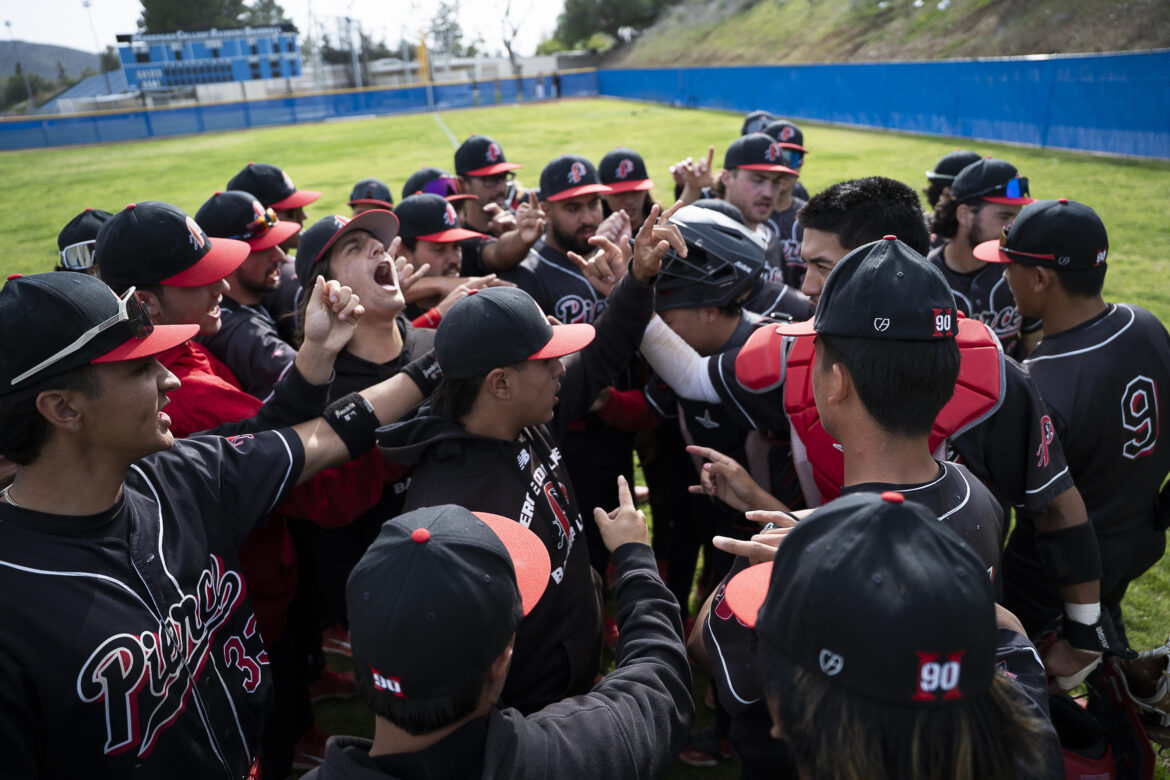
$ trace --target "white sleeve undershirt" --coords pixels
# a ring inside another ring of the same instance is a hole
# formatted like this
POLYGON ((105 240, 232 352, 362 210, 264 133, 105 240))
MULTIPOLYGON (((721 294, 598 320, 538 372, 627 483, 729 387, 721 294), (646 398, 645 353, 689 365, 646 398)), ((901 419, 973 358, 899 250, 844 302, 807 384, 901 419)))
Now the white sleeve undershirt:
POLYGON ((710 379, 708 365, 711 357, 702 357, 668 326, 659 316, 655 315, 646 328, 641 345, 642 353, 652 367, 673 390, 679 396, 685 399, 716 403, 721 399, 710 379))

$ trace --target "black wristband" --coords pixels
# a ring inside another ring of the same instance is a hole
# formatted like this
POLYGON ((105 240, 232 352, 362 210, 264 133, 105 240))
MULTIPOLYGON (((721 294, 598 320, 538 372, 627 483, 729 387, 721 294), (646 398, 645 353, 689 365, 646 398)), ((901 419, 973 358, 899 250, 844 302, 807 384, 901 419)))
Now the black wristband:
POLYGON ((425 353, 408 364, 400 371, 414 382, 425 399, 430 396, 442 377, 442 373, 433 350, 425 353))
POLYGON ((1036 553, 1045 574, 1055 586, 1073 585, 1100 579, 1102 570, 1096 534, 1091 523, 1086 522, 1078 525, 1051 532, 1036 534, 1036 553))
POLYGON ((375 431, 380 424, 370 402, 355 391, 330 404, 325 410, 322 417, 344 442, 352 460, 373 448, 375 444, 375 431))
POLYGON ((1073 647, 1083 650, 1115 655, 1129 659, 1136 658, 1137 654, 1118 638, 1111 616, 1103 605, 1100 614, 1095 624, 1087 625, 1074 621, 1065 616, 1062 626, 1061 633, 1073 647))

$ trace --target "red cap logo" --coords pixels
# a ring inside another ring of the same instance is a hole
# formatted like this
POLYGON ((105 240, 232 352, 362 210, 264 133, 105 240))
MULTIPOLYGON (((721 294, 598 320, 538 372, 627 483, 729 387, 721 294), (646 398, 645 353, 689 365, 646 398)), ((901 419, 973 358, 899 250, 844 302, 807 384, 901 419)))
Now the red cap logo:
POLYGON ((785 125, 781 130, 780 135, 780 141, 787 141, 795 136, 796 132, 795 128, 789 125, 785 125))
POLYGON ((579 184, 585 177, 587 173, 585 165, 580 162, 573 162, 568 175, 568 181, 572 184, 579 184))
POLYGON ((333 215, 334 224, 335 230, 340 230, 346 226, 350 220, 342 216, 338 215, 333 215))
POLYGON ((623 158, 616 169, 616 178, 623 180, 630 176, 634 170, 634 162, 628 158, 623 158))
POLYGON ((266 219, 266 214, 264 209, 260 202, 256 200, 252 200, 252 207, 254 214, 256 218, 261 220, 266 219))
POLYGON ((919 659, 919 677, 917 690, 911 697, 913 701, 931 702, 940 699, 945 700, 962 699, 963 695, 959 688, 962 658, 965 650, 947 654, 944 661, 941 653, 920 652, 916 653, 919 659))
POLYGON ((288 174, 282 170, 281 173, 284 182, 287 187, 292 190, 295 190, 296 188, 288 174))
POLYGON ((390 693, 399 698, 405 698, 399 678, 390 676, 384 676, 371 666, 370 668, 373 685, 376 689, 390 693))
POLYGON ((765 153, 765 158, 770 162, 774 162, 777 160, 782 158, 782 148, 778 142, 772 142, 769 146, 765 153))
POLYGON ((953 313, 951 308, 932 308, 934 330, 932 337, 943 337, 953 335, 953 313))
POLYGON ((486 155, 487 161, 494 163, 500 160, 503 155, 501 147, 496 143, 492 142, 487 148, 486 155))
POLYGON ((443 218, 444 224, 450 227, 455 227, 457 223, 457 215, 452 205, 449 202, 446 206, 445 212, 443 218))
POLYGON ((206 245, 207 238, 205 233, 199 225, 190 216, 186 216, 186 223, 189 233, 188 239, 192 249, 197 250, 204 248, 206 245))

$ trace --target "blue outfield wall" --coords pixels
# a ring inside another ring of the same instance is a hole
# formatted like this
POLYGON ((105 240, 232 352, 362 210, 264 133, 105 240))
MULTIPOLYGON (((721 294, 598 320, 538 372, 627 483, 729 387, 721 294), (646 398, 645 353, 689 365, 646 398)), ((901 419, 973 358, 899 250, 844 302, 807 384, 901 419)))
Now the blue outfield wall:
MULTIPOLYGON (((465 82, 380 89, 353 90, 239 102, 84 114, 40 116, 0 120, 0 150, 114 142, 246 128, 323 121, 327 119, 416 112, 465 108, 518 102, 520 95, 525 102, 553 96, 554 78, 549 75, 522 78, 465 82)), ((560 73, 561 97, 586 97, 598 95, 598 72, 593 70, 560 73)))
POLYGON ((912 132, 1145 157, 1170 158, 1170 49, 1136 53, 897 63, 608 70, 598 72, 601 95, 692 107, 712 108, 743 112, 764 108, 786 117, 912 132))

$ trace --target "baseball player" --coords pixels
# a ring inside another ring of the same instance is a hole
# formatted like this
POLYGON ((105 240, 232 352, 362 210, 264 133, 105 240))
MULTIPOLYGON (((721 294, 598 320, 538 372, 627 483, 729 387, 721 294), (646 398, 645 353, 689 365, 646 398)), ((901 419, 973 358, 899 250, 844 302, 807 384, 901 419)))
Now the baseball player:
POLYGON ((280 245, 292 235, 301 233, 300 223, 281 221, 272 209, 266 209, 249 193, 231 190, 213 195, 196 213, 195 220, 211 237, 246 241, 251 251, 241 265, 225 277, 230 289, 220 297, 220 326, 215 333, 200 335, 200 342, 229 368, 245 391, 261 399, 268 396, 276 382, 296 357, 296 351, 280 337, 276 323, 266 309, 260 305, 264 295, 278 289, 282 282, 281 266, 289 260, 280 245))
POLYGON ((652 283, 668 245, 685 254, 685 244, 664 218, 647 221, 637 238, 630 272, 615 286, 606 315, 594 326, 583 322, 551 327, 541 309, 520 289, 492 287, 455 304, 437 329, 435 348, 444 379, 430 401, 429 413, 384 430, 380 442, 384 455, 399 463, 416 464, 406 502, 407 509, 450 502, 516 517, 540 537, 553 560, 548 593, 518 630, 513 664, 501 700, 529 713, 567 696, 586 692, 591 686, 598 667, 601 644, 602 610, 596 581, 582 535, 584 524, 559 444, 566 424, 582 414, 633 354, 652 308, 652 283))
POLYGON ((744 119, 741 129, 741 135, 746 135, 758 132, 762 132, 764 128, 775 120, 774 116, 768 112, 763 110, 755 110, 747 114, 744 119))
POLYGON ((472 219, 471 210, 481 217, 490 213, 491 219, 478 219, 476 223, 484 227, 474 229, 475 235, 464 239, 460 243, 463 255, 461 275, 471 277, 509 269, 521 262, 544 230, 543 216, 534 197, 519 201, 514 209, 500 208, 498 204, 489 204, 485 207, 469 205, 479 200, 478 195, 465 192, 463 188, 475 181, 477 190, 486 192, 489 197, 494 190, 479 185, 493 177, 454 177, 438 168, 421 168, 409 177, 403 189, 403 197, 423 193, 440 195, 454 206, 462 227, 468 227, 472 219))
MULTIPOLYGON (((299 190, 286 172, 274 165, 262 163, 250 163, 231 178, 224 189, 248 192, 255 196, 265 208, 272 208, 279 219, 305 225, 309 219, 304 207, 320 199, 321 191, 299 190)), ((285 341, 292 343, 296 322, 292 316, 297 304, 296 296, 299 288, 295 280, 295 272, 292 262, 288 261, 281 267, 282 283, 277 290, 265 295, 262 304, 278 325, 278 329, 285 341)), ((291 236, 282 243, 281 248, 288 252, 295 250, 299 242, 299 233, 291 236)))
POLYGON ((923 507, 895 492, 844 497, 819 510, 795 528, 772 563, 750 567, 726 586, 729 609, 759 636, 758 671, 767 693, 772 735, 783 738, 793 753, 798 776, 897 778, 979 777, 1065 777, 1059 742, 1048 718, 1043 666, 1012 615, 996 607, 979 558, 923 507), (874 652, 873 637, 882 636, 882 653, 874 652))
MULTIPOLYGON (((954 530, 982 561, 985 574, 1001 589, 999 570, 1004 515, 991 492, 962 465, 933 458, 930 440, 932 426, 954 391, 960 363, 954 301, 941 274, 905 244, 891 236, 850 251, 829 277, 815 320, 776 327, 776 331, 806 342, 815 341, 815 363, 810 369, 789 363, 788 372, 809 371, 821 428, 838 442, 845 460, 841 494, 896 491, 929 509, 931 515, 954 530), (874 320, 889 318, 891 325, 877 332, 874 320)), ((705 654, 711 666, 721 704, 733 715, 730 737, 745 763, 761 771, 783 752, 765 738, 768 718, 760 703, 764 694, 755 675, 751 637, 723 606, 724 586, 718 587, 706 612, 700 614, 705 654)), ((771 507, 788 508, 771 497, 755 495, 760 490, 741 467, 724 454, 703 449, 697 451, 713 461, 703 472, 703 488, 740 511, 771 507)), ((762 547, 783 537, 746 540, 741 537, 715 540, 729 554, 758 556, 762 547)), ((777 512, 774 518, 788 528, 792 523, 789 516, 777 512)), ((744 569, 746 558, 738 558, 735 571, 744 569)))
MULTIPOLYGON (((1101 296, 1109 249, 1106 228, 1092 208, 1068 199, 1039 201, 1025 208, 999 238, 977 246, 979 258, 1001 267, 1023 314, 1045 319, 1045 338, 1024 364, 1042 392, 1049 411, 1048 423, 1060 440, 1093 524, 1047 534, 1027 517, 1021 517, 1008 545, 1004 563, 1010 576, 1006 604, 1017 609, 1030 632, 1061 615, 1061 599, 1043 575, 1052 559, 1069 570, 1090 569, 1101 575, 1101 607, 1112 613, 1120 630, 1120 603, 1129 584, 1160 559, 1165 547, 1166 509, 1158 494, 1170 468, 1170 447, 1161 441, 1159 409, 1167 408, 1170 373, 1170 335, 1151 313, 1131 304, 1107 304, 1101 296), (1095 531, 1100 560, 1076 554, 1091 543, 1095 531)), ((1087 606, 1080 625, 1096 623, 1087 606)), ((1065 637, 1080 627, 1065 620, 1065 637)))
POLYGON ((653 180, 649 178, 644 161, 637 152, 623 147, 617 147, 602 158, 598 166, 599 181, 611 190, 603 196, 603 215, 607 217, 614 212, 623 211, 629 218, 631 231, 636 232, 648 215, 653 202, 650 193, 654 186, 653 180))
POLYGON ((352 209, 353 216, 368 210, 376 209, 392 211, 394 206, 391 192, 385 182, 376 178, 368 178, 360 181, 353 187, 348 204, 352 209))
POLYGON ((94 264, 94 246, 97 233, 103 223, 110 218, 111 214, 102 210, 86 208, 63 227, 58 236, 59 260, 54 270, 81 272, 96 275, 94 264))
POLYGON ((179 382, 153 356, 182 344, 199 330, 197 325, 155 325, 133 289, 118 297, 101 281, 83 274, 45 274, 10 279, 0 292, 0 329, 6 346, 0 364, 0 453, 21 465, 12 484, 0 494, 0 574, 6 591, 22 597, 7 600, 7 619, 22 628, 1 635, 0 738, 9 774, 21 777, 245 777, 254 765, 269 705, 270 685, 267 658, 235 552, 245 537, 298 483, 371 447, 373 427, 406 412, 421 395, 406 376, 367 391, 361 414, 351 415, 352 402, 293 427, 230 438, 204 437, 175 441, 164 406, 179 382))
MULTIPOLYGON (((976 152, 961 149, 957 149, 941 157, 932 170, 925 171, 925 175, 929 184, 923 191, 931 210, 935 209, 942 195, 949 193, 953 181, 960 171, 967 166, 984 158, 976 152)), ((933 242, 931 248, 936 248, 933 242)))
MULTIPOLYGON (((788 120, 777 119, 770 122, 760 131, 778 141, 789 151, 786 157, 791 168, 800 171, 804 161, 804 156, 808 154, 808 150, 803 147, 803 132, 797 125, 788 120)), ((791 195, 796 199, 806 202, 809 198, 809 194, 800 180, 791 183, 791 195)))
POLYGON ((1028 180, 1019 176, 1015 167, 1003 160, 984 158, 966 167, 954 179, 949 193, 940 200, 932 219, 931 230, 946 242, 931 251, 928 257, 946 276, 960 308, 966 316, 981 320, 992 329, 1009 355, 1021 359, 1040 341, 1042 323, 1033 317, 1024 322, 998 265, 987 263, 974 256, 973 249, 982 242, 996 238, 1003 227, 1012 221, 1023 206, 1034 201, 1028 193, 1028 180))
MULTIPOLYGON (((972 361, 932 432, 932 447, 946 444, 978 478, 989 483, 997 497, 1036 515, 1042 534, 1055 533, 1088 522, 1083 503, 1074 486, 1040 394, 1018 363, 1002 355, 994 336, 973 321, 960 327, 959 342, 964 361, 972 361)), ((735 415, 743 415, 745 423, 760 430, 788 430, 801 441, 809 463, 798 458, 797 467, 806 500, 812 506, 836 496, 843 481, 840 453, 814 417, 809 372, 796 382, 787 366, 812 364, 813 356, 807 345, 783 341, 764 346, 766 335, 755 334, 760 351, 751 350, 752 340, 740 350, 702 359, 656 320, 652 319, 643 342, 643 354, 680 396, 712 402, 722 400, 735 415)), ((879 176, 838 183, 813 197, 799 215, 805 230, 802 252, 808 267, 802 291, 817 301, 830 272, 853 247, 900 231, 914 251, 925 251, 928 241, 916 194, 905 185, 879 176)), ((1085 616, 1073 605, 1098 603, 1097 575, 1091 566, 1068 570, 1054 566, 1048 574, 1059 587, 1071 616, 1085 616)), ((1090 643, 1091 637, 1074 632, 1080 647, 1120 651, 1109 620, 1092 625, 1102 643, 1090 643)), ((1076 547, 1087 542, 1080 535, 1069 543, 1076 547)), ((1093 556, 1091 551, 1076 554, 1079 561, 1093 556)), ((873 327, 883 327, 884 316, 873 327)))
POLYGON ((594 513, 620 573, 617 598, 623 638, 614 669, 585 694, 557 702, 527 716, 497 704, 525 624, 550 594, 550 560, 539 537, 512 518, 445 505, 418 509, 387 523, 349 581, 355 667, 375 716, 374 740, 336 737, 330 741, 325 765, 307 778, 369 777, 419 778, 434 777, 660 777, 667 771, 693 715, 689 669, 681 642, 678 608, 655 572, 646 525, 623 482, 621 505, 608 515, 598 508, 594 513), (395 640, 406 632, 412 641, 395 640))

